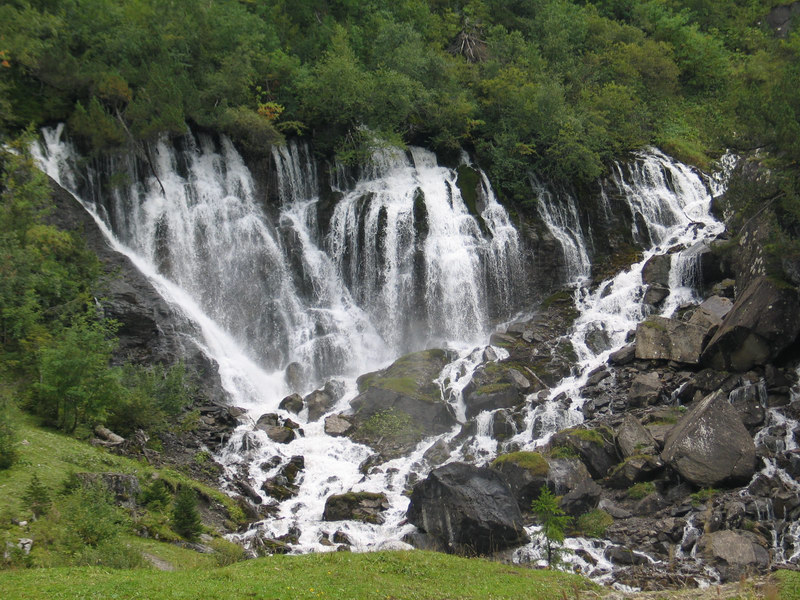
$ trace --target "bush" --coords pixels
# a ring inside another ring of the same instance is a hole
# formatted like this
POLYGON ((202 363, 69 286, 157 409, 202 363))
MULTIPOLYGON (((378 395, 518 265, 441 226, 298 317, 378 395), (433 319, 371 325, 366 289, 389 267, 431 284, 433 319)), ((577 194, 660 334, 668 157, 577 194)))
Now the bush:
POLYGON ((655 491, 655 485, 651 482, 640 482, 630 487, 627 491, 627 496, 632 499, 638 500, 644 498, 655 491))
POLYGON ((6 403, 7 399, 0 397, 0 470, 8 469, 13 465, 17 458, 16 441, 16 435, 6 403))
POLYGON ((575 524, 575 532, 586 537, 595 538, 603 537, 607 528, 613 524, 614 520, 609 513, 601 509, 596 509, 579 516, 575 524))
POLYGON ((202 524, 197 507, 197 502, 196 495, 193 489, 183 485, 179 490, 176 497, 172 513, 172 526, 174 531, 186 539, 192 541, 198 537, 202 530, 202 524))

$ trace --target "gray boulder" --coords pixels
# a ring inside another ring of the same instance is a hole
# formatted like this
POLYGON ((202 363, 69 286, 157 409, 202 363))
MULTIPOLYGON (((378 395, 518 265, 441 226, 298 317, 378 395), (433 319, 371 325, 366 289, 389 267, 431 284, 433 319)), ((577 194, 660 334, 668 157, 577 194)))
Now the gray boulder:
POLYGON ((634 378, 628 392, 628 401, 631 406, 637 407, 646 406, 657 403, 661 396, 661 391, 662 385, 657 372, 638 373, 634 378))
POLYGON ((654 454, 656 450, 656 443, 652 436, 646 428, 636 418, 629 414, 624 419, 617 431, 616 443, 622 455, 627 458, 636 454, 654 454))
POLYGON ((505 548, 522 544, 528 541, 519 507, 503 477, 497 471, 461 463, 450 463, 431 472, 426 479, 414 486, 407 514, 408 520, 423 531, 440 539, 449 551, 464 554, 486 554, 505 548))
POLYGON ((703 556, 718 568, 722 582, 737 580, 743 575, 749 575, 766 572, 770 563, 769 552, 766 547, 766 541, 754 533, 747 531, 722 530, 703 535, 699 543, 699 547, 703 556))
POLYGON ((591 476, 584 464, 578 459, 546 457, 536 452, 514 452, 499 456, 492 464, 492 468, 502 473, 521 510, 526 511, 530 510, 531 502, 540 495, 542 488, 547 487, 556 495, 561 496, 571 491, 584 481, 591 480, 591 476))
POLYGON ((347 435, 352 430, 353 426, 349 419, 346 418, 341 415, 333 415, 326 418, 324 428, 326 434, 334 437, 347 435))
POLYGON ((646 262, 642 270, 642 279, 645 284, 650 285, 654 284, 669 287, 669 276, 671 268, 671 255, 654 255, 646 262))
POLYGON ((671 360, 682 363, 693 364, 699 363, 704 340, 709 328, 703 328, 691 323, 656 316, 648 319, 637 326, 636 333, 636 358, 651 360, 671 360))
POLYGON ((798 307, 798 294, 795 288, 781 284, 763 276, 755 279, 745 288, 707 345, 702 355, 702 363, 717 370, 745 371, 756 365, 761 365, 775 358, 783 350, 793 343, 800 331, 800 311, 798 307))
POLYGON ((740 418, 722 391, 717 391, 699 401, 675 426, 666 438, 662 458, 674 468, 682 477, 700 487, 712 487, 725 483, 747 482, 751 477, 755 466, 755 444, 740 418))

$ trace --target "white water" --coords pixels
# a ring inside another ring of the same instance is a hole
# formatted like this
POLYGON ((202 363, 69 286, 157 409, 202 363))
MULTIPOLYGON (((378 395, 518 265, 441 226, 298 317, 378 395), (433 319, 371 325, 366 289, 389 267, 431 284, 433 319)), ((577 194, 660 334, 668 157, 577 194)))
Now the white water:
MULTIPOLYGON (((280 413, 278 402, 289 390, 282 371, 292 361, 304 366, 309 390, 332 375, 354 375, 387 363, 401 352, 435 343, 470 348, 486 339, 492 319, 512 316, 521 280, 520 241, 505 211, 497 202, 483 173, 479 196, 480 219, 468 211, 452 170, 439 167, 433 154, 420 149, 381 152, 351 190, 339 182, 341 196, 326 227, 320 220, 317 175, 304 147, 292 145, 274 151, 280 206, 266 211, 249 172, 230 143, 187 139, 182 153, 160 143, 156 167, 167 194, 138 161, 117 159, 78 174, 75 151, 60 138, 60 130, 45 132, 39 159, 44 168, 67 188, 89 195, 86 203, 114 247, 126 253, 169 301, 202 327, 201 345, 220 363, 224 387, 253 420, 268 412, 280 413), (128 185, 108 189, 101 172, 128 174, 128 185)), ((390 461, 362 476, 357 468, 372 452, 346 439, 326 436, 322 420, 302 424, 304 435, 287 444, 275 444, 248 423, 239 427, 221 456, 230 477, 244 475, 256 488, 279 471, 293 455, 306 458, 297 496, 280 504, 278 515, 241 536, 278 538, 298 526, 302 535, 292 551, 327 551, 319 537, 343 530, 360 551, 398 540, 414 527, 402 525, 408 501, 404 493, 410 476, 424 477, 430 468, 422 456, 438 439, 450 442, 460 429, 421 442, 410 456, 390 461), (384 525, 320 521, 326 497, 351 490, 387 493, 390 505, 384 525), (262 470, 261 465, 277 455, 281 464, 262 470)), ((687 247, 722 228, 708 214, 711 197, 704 178, 654 150, 639 156, 633 166, 617 166, 615 181, 632 214, 642 213, 645 231, 633 232, 654 242, 639 263, 593 290, 578 288, 574 294, 580 313, 571 340, 578 358, 573 375, 551 390, 550 401, 528 412, 527 429, 511 440, 526 448, 538 447, 554 432, 582 420, 580 390, 589 371, 605 361, 643 317, 641 269, 647 257, 674 247, 687 247), (607 342, 591 350, 587 336, 599 327, 607 342), (566 403, 552 401, 563 392, 566 403)), ((573 283, 588 276, 588 255, 574 200, 564 210, 543 192, 542 218, 563 248, 573 283)), ((481 347, 467 350, 438 377, 439 387, 461 422, 465 419, 462 392, 474 369, 488 357, 481 347)), ((490 433, 491 413, 477 415, 478 433, 451 453, 449 460, 491 461, 498 448, 490 433)), ((330 413, 346 411, 356 391, 351 377, 347 391, 330 413)), ((676 282, 688 287, 677 268, 676 282)), ((505 356, 495 348, 494 360, 505 356)))
MULTIPOLYGON (((655 150, 639 154, 631 165, 616 165, 614 180, 617 190, 634 216, 640 214, 646 227, 646 236, 637 230, 634 235, 655 242, 644 252, 641 260, 612 278, 599 284, 595 289, 579 288, 575 290, 575 302, 580 314, 569 337, 577 357, 572 374, 550 391, 550 401, 530 410, 527 419, 528 429, 511 440, 531 449, 544 445, 555 431, 581 423, 583 418, 580 410, 584 401, 579 392, 591 371, 606 362, 610 354, 625 345, 627 337, 647 315, 647 308, 642 302, 645 287, 642 280, 642 269, 649 258, 675 248, 688 248, 701 240, 717 235, 724 228, 710 213, 712 194, 723 191, 720 185, 655 150), (566 401, 555 402, 564 393, 566 401)), ((676 283, 664 305, 664 314, 668 316, 678 304, 694 298, 687 290, 689 283, 678 261, 674 261, 670 281, 676 283)))

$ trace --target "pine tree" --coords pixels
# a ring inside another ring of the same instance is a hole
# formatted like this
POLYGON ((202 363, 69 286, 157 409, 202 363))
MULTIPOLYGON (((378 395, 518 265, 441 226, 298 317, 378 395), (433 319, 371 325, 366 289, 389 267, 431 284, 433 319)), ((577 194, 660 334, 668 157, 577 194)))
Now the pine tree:
POLYGON ((545 485, 542 489, 538 498, 532 501, 531 507, 542 527, 541 532, 545 539, 548 566, 553 567, 558 563, 562 552, 561 545, 565 538, 565 530, 571 519, 564 512, 559 506, 557 498, 545 485))
POLYGON ((186 539, 192 541, 196 539, 202 530, 202 524, 197 507, 197 501, 195 493, 193 489, 183 485, 179 490, 177 494, 172 513, 172 526, 174 531, 186 539))
POLYGON ((35 519, 45 514, 51 505, 51 501, 49 493, 46 487, 40 481, 37 474, 34 473, 27 488, 21 498, 32 512, 35 519))
POLYGON ((144 491, 141 498, 142 503, 146 505, 153 510, 162 511, 169 506, 172 499, 170 492, 163 479, 160 478, 153 481, 144 491))

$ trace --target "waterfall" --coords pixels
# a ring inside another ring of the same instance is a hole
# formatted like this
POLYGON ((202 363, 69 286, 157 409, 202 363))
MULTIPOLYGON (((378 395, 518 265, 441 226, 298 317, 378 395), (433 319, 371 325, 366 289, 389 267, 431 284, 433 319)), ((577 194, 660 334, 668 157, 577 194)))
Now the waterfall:
MULTIPOLYGON (((634 218, 634 238, 648 240, 642 259, 611 279, 602 282, 593 289, 579 288, 574 291, 576 306, 579 312, 569 339, 577 357, 572 374, 549 391, 551 400, 530 410, 526 419, 527 429, 511 440, 528 448, 540 447, 558 430, 578 424, 583 420, 581 410, 584 400, 579 393, 589 373, 606 362, 610 354, 624 345, 629 334, 646 315, 646 308, 642 303, 644 291, 642 268, 649 258, 675 248, 687 248, 722 231, 723 226, 710 215, 712 189, 721 192, 719 185, 712 187, 708 178, 655 150, 638 153, 631 164, 616 164, 613 179, 614 193, 623 201, 634 218)), ((684 287, 687 283, 679 262, 674 281, 684 287)), ((664 304, 669 311, 676 303, 668 301, 664 304)))
POLYGON ((581 227, 576 200, 573 196, 567 193, 556 194, 546 185, 533 175, 531 175, 531 184, 537 199, 537 210, 539 215, 551 234, 560 244, 564 258, 565 268, 569 282, 577 286, 588 279, 591 269, 591 263, 586 246, 586 238, 581 227))
POLYGON ((228 333, 253 362, 269 373, 281 370, 293 362, 301 365, 306 392, 333 376, 354 376, 376 367, 405 352, 436 345, 476 343, 486 337, 492 318, 508 317, 517 307, 512 281, 519 278, 520 249, 517 234, 504 209, 498 204, 484 175, 481 190, 483 212, 471 215, 460 195, 454 171, 438 166, 434 154, 415 147, 407 154, 394 148, 377 153, 358 181, 335 206, 329 223, 320 223, 320 187, 316 166, 305 144, 292 143, 272 149, 279 206, 268 206, 257 194, 253 176, 229 139, 187 135, 174 144, 161 140, 153 146, 154 171, 130 154, 112 155, 86 162, 62 136, 61 128, 44 131, 38 157, 45 170, 84 201, 102 219, 119 242, 188 295, 212 321, 228 333))

